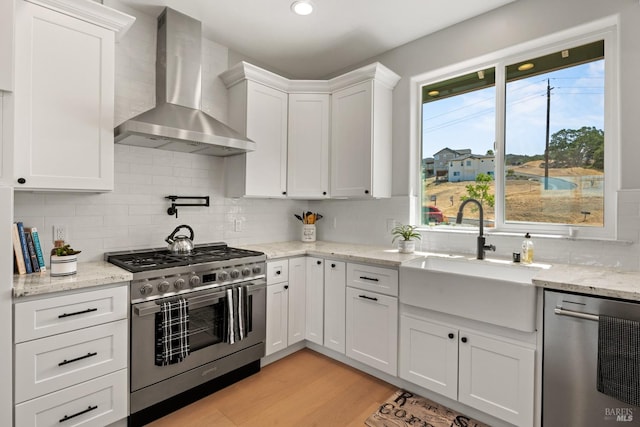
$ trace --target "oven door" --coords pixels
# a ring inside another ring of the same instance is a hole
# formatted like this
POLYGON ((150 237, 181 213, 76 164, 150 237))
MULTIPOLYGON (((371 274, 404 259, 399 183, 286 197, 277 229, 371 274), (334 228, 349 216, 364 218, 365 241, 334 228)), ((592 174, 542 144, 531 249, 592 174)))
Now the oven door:
POLYGON ((238 351, 264 342, 266 331, 266 283, 262 280, 236 284, 226 287, 193 292, 188 294, 183 294, 183 298, 187 300, 189 317, 188 338, 190 353, 180 362, 160 366, 156 364, 157 349, 156 342, 158 338, 156 332, 158 317, 162 316, 160 303, 173 297, 133 304, 131 308, 131 367, 131 388, 132 392, 174 376, 238 351), (245 328, 246 334, 244 338, 232 344, 225 341, 226 329, 228 325, 227 289, 246 285, 248 323, 245 328))

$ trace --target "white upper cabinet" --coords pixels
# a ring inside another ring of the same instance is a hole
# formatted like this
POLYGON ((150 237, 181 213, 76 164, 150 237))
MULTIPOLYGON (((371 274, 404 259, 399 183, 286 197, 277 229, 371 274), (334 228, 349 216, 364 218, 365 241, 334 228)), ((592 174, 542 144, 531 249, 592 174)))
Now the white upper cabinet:
POLYGON ((38 4, 17 0, 15 14, 15 54, 13 173, 15 189, 108 191, 113 189, 114 63, 115 32, 132 24, 133 18, 93 2, 48 1, 38 0, 38 4))
POLYGON ((392 91, 400 77, 379 63, 369 65, 329 80, 290 80, 242 61, 220 76, 229 90, 229 125, 256 142, 257 150, 248 154, 226 158, 227 184, 227 196, 286 197, 304 199, 322 199, 332 197, 391 197, 391 129, 392 91), (253 93, 260 90, 261 96, 253 93))
POLYGON ((287 195, 292 198, 313 199, 329 198, 329 151, 330 95, 322 93, 291 93, 289 97, 288 160, 287 195))
POLYGON ((376 63, 344 75, 335 81, 332 94, 331 155, 331 196, 335 197, 376 198, 390 197, 392 181, 392 91, 400 77, 380 64, 376 63))
POLYGON ((11 91, 13 88, 13 62, 14 14, 14 0, 4 0, 0 2, 0 91, 11 91))
POLYGON ((288 112, 288 92, 263 82, 268 79, 263 76, 259 79, 235 68, 223 74, 223 79, 229 89, 229 125, 255 142, 258 147, 255 151, 240 155, 225 157, 226 193, 228 197, 250 197, 281 198, 287 195, 286 179, 287 173, 287 134, 288 112), (240 73, 239 79, 236 73, 240 73))

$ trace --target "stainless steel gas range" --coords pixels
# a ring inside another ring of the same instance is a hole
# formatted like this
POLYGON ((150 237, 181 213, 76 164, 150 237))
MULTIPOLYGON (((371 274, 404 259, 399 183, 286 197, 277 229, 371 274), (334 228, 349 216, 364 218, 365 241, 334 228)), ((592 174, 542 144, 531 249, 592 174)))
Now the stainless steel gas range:
POLYGON ((263 253, 230 247, 223 243, 205 245, 198 245, 188 254, 175 254, 165 249, 155 249, 105 253, 105 260, 133 273, 131 284, 130 341, 130 425, 143 425, 193 401, 260 370, 260 358, 265 355, 266 302, 265 257, 263 253))

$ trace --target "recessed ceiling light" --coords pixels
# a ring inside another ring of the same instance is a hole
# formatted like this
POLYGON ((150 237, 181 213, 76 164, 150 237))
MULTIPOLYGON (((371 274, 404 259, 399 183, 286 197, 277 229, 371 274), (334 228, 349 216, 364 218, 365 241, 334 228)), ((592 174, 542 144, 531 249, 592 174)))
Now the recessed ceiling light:
POLYGON ((291 9, 292 11, 297 14, 303 16, 311 14, 313 11, 313 5, 311 1, 305 0, 300 0, 293 3, 292 2, 291 9))
POLYGON ((436 90, 431 90, 433 91, 429 91, 427 94, 432 97, 438 96, 440 93, 440 92, 436 90))
POLYGON ((518 66, 518 70, 521 71, 527 71, 532 69, 533 67, 534 69, 534 64, 532 63, 525 63, 518 66))

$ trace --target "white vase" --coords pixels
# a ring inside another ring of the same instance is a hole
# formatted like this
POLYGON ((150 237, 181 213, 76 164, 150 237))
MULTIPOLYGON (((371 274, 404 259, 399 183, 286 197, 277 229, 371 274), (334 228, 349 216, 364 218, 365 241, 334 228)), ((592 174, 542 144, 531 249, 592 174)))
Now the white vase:
POLYGON ((398 247, 399 253, 413 253, 415 250, 415 241, 411 240, 400 240, 398 244, 398 247))
POLYGON ((73 275, 77 273, 77 255, 65 255, 63 256, 51 255, 50 260, 50 276, 54 277, 61 276, 66 276, 73 275))

